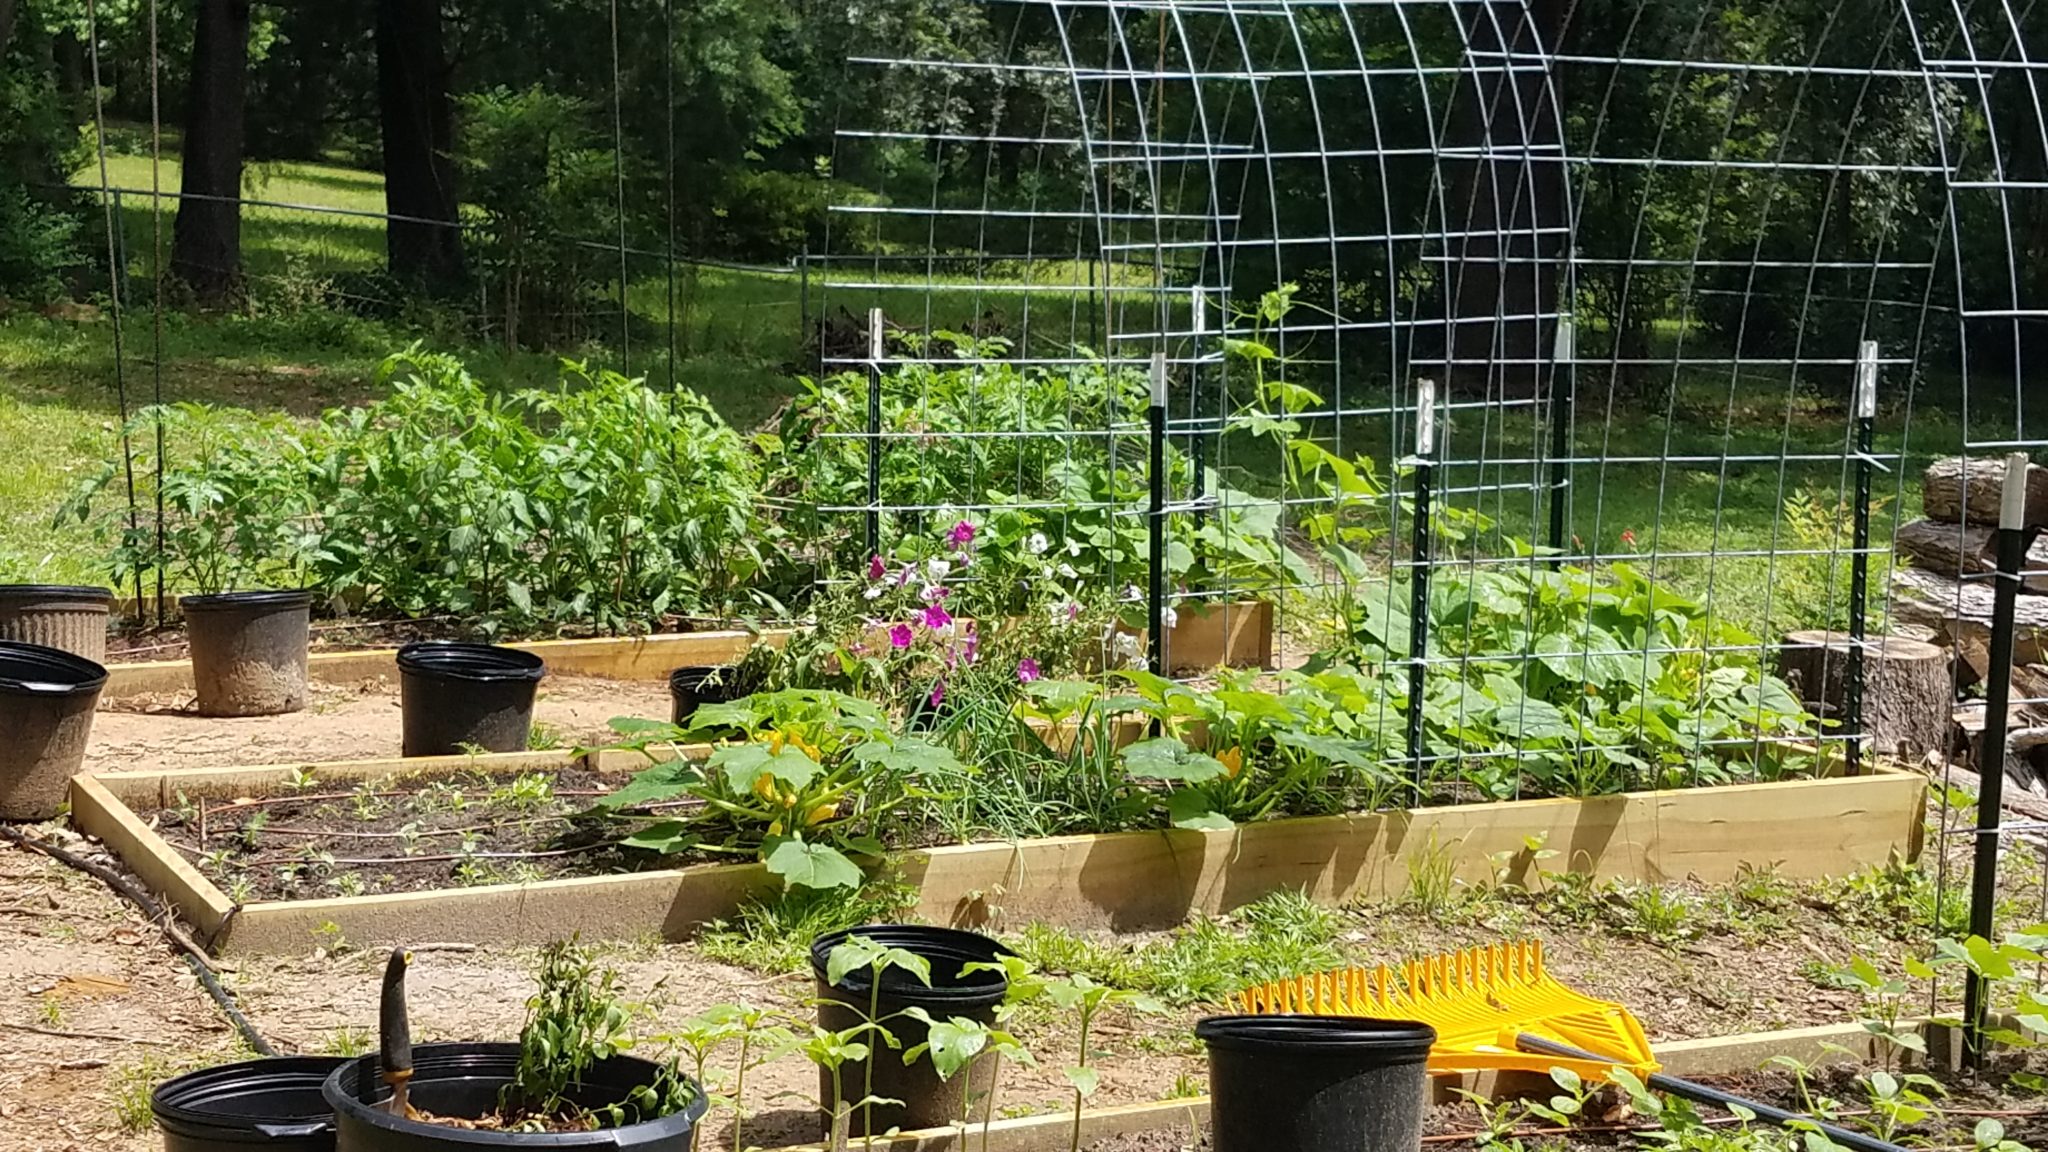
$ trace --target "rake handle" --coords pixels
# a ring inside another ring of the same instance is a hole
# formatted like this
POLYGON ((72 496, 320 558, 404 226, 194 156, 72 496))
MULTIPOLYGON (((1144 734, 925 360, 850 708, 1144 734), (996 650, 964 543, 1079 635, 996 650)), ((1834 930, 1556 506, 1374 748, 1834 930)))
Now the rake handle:
MULTIPOLYGON (((1738 1107, 1770 1122, 1789 1127, 1795 1122, 1812 1127, 1839 1145, 1860 1152, 1908 1152, 1902 1146, 1822 1121, 1811 1116, 1778 1108, 1745 1098, 1697 1082, 1654 1072, 1646 1080, 1647 1087, 1697 1102, 1727 1109, 1738 1107)), ((1528 1052, 1609 1063, 1618 1063, 1610 1058, 1539 1036, 1523 1033, 1516 1036, 1517 1047, 1528 1052)))

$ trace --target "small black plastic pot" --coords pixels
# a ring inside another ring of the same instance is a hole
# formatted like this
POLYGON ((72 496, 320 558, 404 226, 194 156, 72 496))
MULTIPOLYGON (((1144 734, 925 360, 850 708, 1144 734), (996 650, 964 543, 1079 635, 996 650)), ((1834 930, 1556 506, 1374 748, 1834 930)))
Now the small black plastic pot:
POLYGON ((180 607, 185 619, 199 714, 212 717, 241 717, 283 714, 297 711, 305 707, 312 593, 304 591, 251 591, 181 597, 180 607))
MULTIPOLYGON (((475 1147, 633 1150, 637 1152, 687 1152, 692 1133, 708 1102, 699 1087, 691 1104, 681 1112, 643 1122, 585 1132, 537 1133, 468 1130, 394 1116, 380 1105, 390 1093, 381 1078, 378 1058, 373 1054, 347 1062, 326 1080, 323 1091, 335 1117, 337 1152, 434 1152, 475 1147)), ((511 1081, 518 1062, 519 1046, 507 1043, 458 1043, 416 1046, 408 1102, 415 1110, 450 1119, 476 1119, 498 1111, 501 1090, 511 1081)), ((636 1088, 653 1084, 662 1067, 637 1057, 616 1056, 595 1065, 586 1072, 579 1088, 568 1093, 571 1103, 595 1110, 626 1101, 636 1088)))
POLYGON ((403 756, 456 755, 473 746, 491 752, 519 752, 527 749, 537 685, 546 673, 543 659, 528 652, 499 646, 431 640, 406 645, 397 652, 403 714, 403 756))
POLYGON ((1282 1148, 1297 1152, 1412 1152, 1419 1147, 1428 1093, 1427 1058, 1436 1033, 1427 1024, 1353 1017, 1283 1016, 1216 1016, 1199 1022, 1195 1033, 1209 1049, 1212 1152, 1260 1152, 1282 1148))
POLYGON ((669 684, 672 700, 672 724, 684 725, 701 705, 730 703, 751 694, 751 687, 740 682, 739 669, 733 665, 689 666, 675 669, 670 673, 669 684))
POLYGON ((66 799, 70 778, 79 771, 88 743, 96 704, 109 675, 102 665, 57 649, 31 644, 0 642, 0 820, 44 820, 55 816, 66 799))
MULTIPOLYGON (((878 1015, 887 1018, 916 1005, 938 1020, 961 1016, 990 1026, 1008 991, 1007 977, 999 970, 962 974, 966 964, 994 962, 1010 952, 993 939, 961 930, 910 925, 874 925, 819 936, 811 945, 811 960, 817 984, 819 1026, 838 1032, 857 1025, 874 1005, 875 986, 866 968, 849 973, 836 985, 827 981, 828 959, 833 948, 856 934, 929 960, 932 982, 928 988, 911 973, 892 968, 881 973, 878 1015)), ((849 1130, 853 1135, 944 1126, 962 1119, 978 1121, 988 1105, 995 1068, 992 1062, 978 1061, 949 1082, 941 1080, 928 1057, 906 1066, 900 1053, 927 1041, 927 1028, 913 1019, 899 1016, 884 1025, 902 1046, 898 1050, 876 1043, 872 1095, 902 1101, 901 1105, 875 1105, 852 1112, 849 1130)), ((868 1094, 868 1061, 844 1064, 839 1072, 845 1101, 853 1102, 868 1094)), ((831 1073, 820 1069, 820 1103, 828 1115, 834 1100, 831 1073)))
POLYGON ((108 588, 94 586, 24 585, 0 585, 0 640, 41 645, 66 651, 97 663, 105 663, 107 634, 113 594, 108 588))
POLYGON ((151 1096, 152 1112, 163 1135, 165 1152, 251 1152, 258 1148, 274 1152, 331 1152, 335 1146, 333 1110, 323 1095, 323 1084, 347 1059, 335 1057, 279 1057, 224 1065, 193 1072, 162 1083, 151 1096))

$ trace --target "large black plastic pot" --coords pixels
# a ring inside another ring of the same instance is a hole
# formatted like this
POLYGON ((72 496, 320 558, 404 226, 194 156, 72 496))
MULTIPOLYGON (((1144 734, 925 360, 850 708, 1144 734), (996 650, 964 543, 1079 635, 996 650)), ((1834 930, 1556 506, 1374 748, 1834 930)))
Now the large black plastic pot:
POLYGON ((480 644, 432 641, 409 644, 398 651, 403 715, 403 755, 409 757, 459 754, 473 747, 492 752, 524 751, 527 747, 537 686, 546 672, 542 658, 520 650, 480 644))
MULTIPOLYGON (((378 1057, 371 1055, 347 1062, 326 1081, 323 1092, 335 1116, 337 1152, 429 1152, 480 1147, 584 1149, 630 1149, 639 1152, 684 1152, 691 1146, 691 1133, 708 1106, 701 1088, 685 1111, 648 1121, 586 1132, 532 1133, 469 1130, 395 1117, 379 1105, 390 1093, 381 1080, 378 1057)), ((476 1119, 497 1111, 501 1090, 510 1082, 518 1062, 518 1046, 507 1042, 422 1045, 414 1049, 414 1072, 409 1085, 409 1105, 418 1110, 450 1119, 476 1119)), ((618 1056, 596 1064, 585 1075, 580 1088, 569 1093, 571 1102, 591 1110, 626 1101, 635 1088, 652 1084, 661 1066, 635 1057, 618 1056)))
MULTIPOLYGON (((1009 987, 1002 971, 961 974, 964 965, 995 961, 1009 951, 991 938, 964 931, 912 925, 875 925, 820 936, 812 943, 811 956, 819 996, 818 1023, 835 1032, 856 1026, 874 1006, 875 987, 866 968, 848 974, 836 985, 827 982, 827 961, 833 948, 855 934, 923 957, 930 963, 932 983, 928 988, 912 974, 892 968, 881 973, 878 1014, 886 1018, 918 1005, 939 1021, 958 1016, 991 1025, 1009 987)), ((849 1132, 854 1135, 945 1126, 962 1119, 980 1120, 989 1103, 995 1065, 981 1060, 948 1082, 941 1080, 927 1057, 905 1066, 900 1053, 927 1041, 927 1029, 911 1018, 896 1018, 885 1025, 901 1046, 900 1050, 877 1044, 871 1094, 903 1102, 899 1105, 876 1105, 852 1113, 849 1132)), ((868 1094, 868 1062, 844 1064, 840 1074, 845 1101, 858 1101, 868 1094)), ((820 1103, 829 1112, 834 1100, 831 1073, 820 1069, 820 1103)))
POLYGON ((347 1059, 335 1057, 280 1057, 223 1065, 186 1074, 158 1085, 151 1098, 152 1111, 164 1138, 164 1152, 246 1152, 254 1147, 276 1152, 330 1152, 335 1146, 333 1110, 323 1095, 323 1084, 347 1059))
POLYGON ((1209 1047, 1212 1152, 1256 1152, 1284 1148, 1294 1152, 1412 1152, 1419 1147, 1428 1091, 1426 1060, 1436 1032, 1425 1023, 1306 1015, 1298 1016, 1221 1016, 1199 1021, 1195 1034, 1209 1047))
POLYGON ((107 633, 113 593, 103 586, 25 585, 0 585, 0 640, 35 644, 59 649, 98 663, 105 663, 107 633))
POLYGON ((681 725, 687 722, 701 704, 728 704, 751 694, 751 686, 742 683, 738 668, 732 665, 690 666, 675 669, 670 674, 669 683, 672 700, 672 724, 681 725))
POLYGON ((0 641, 0 820, 44 820, 55 816, 66 799, 69 779, 79 771, 90 735, 94 709, 109 675, 104 666, 55 648, 0 641))
POLYGON ((240 717, 284 714, 305 707, 312 594, 304 591, 252 591, 181 597, 180 604, 186 623, 198 712, 211 717, 240 717))

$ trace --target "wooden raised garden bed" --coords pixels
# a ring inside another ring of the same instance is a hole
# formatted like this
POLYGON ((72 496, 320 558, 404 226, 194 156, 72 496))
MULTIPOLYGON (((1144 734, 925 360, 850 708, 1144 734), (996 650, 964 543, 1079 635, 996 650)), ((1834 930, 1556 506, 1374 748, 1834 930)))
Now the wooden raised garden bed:
MULTIPOLYGON (((793 635, 789 630, 722 631, 510 643, 506 645, 542 656, 552 673, 626 680, 659 680, 678 667, 722 664, 738 660, 757 642, 781 646, 793 635)), ((1274 606, 1268 601, 1246 601, 1210 606, 1193 605, 1179 608, 1180 619, 1169 635, 1170 658, 1176 670, 1202 670, 1219 666, 1258 668, 1273 667, 1274 606)), ((105 698, 114 699, 146 693, 190 692, 193 684, 189 660, 111 664, 105 698)), ((343 684, 396 675, 396 649, 312 652, 307 674, 317 681, 343 684)))
MULTIPOLYGON (((1731 881, 1743 865, 1774 865, 1789 879, 1844 874, 1920 851, 1925 783, 1918 773, 1884 768, 1869 775, 1564 799, 1540 799, 1261 822, 1221 831, 1157 830, 933 847, 894 853, 896 871, 920 894, 915 914, 931 922, 971 926, 1038 922, 1126 931, 1167 928, 1198 912, 1226 912, 1279 888, 1298 888, 1325 902, 1399 897, 1418 868, 1449 864, 1465 883, 1487 883, 1506 859, 1510 880, 1529 882, 1534 868, 1634 881, 1731 881), (1537 862, 1527 848, 1534 842, 1557 854, 1537 862)), ((324 933, 364 945, 424 939, 532 944, 580 933, 589 938, 681 937, 777 883, 759 864, 700 864, 675 869, 311 899, 234 901, 138 813, 281 796, 307 787, 303 764, 191 772, 121 772, 79 776, 72 785, 72 818, 178 908, 211 947, 227 953, 305 952, 324 933)), ((520 754, 313 765, 313 779, 336 790, 403 776, 412 785, 475 773, 577 773, 621 781, 646 760, 635 755, 520 754)))

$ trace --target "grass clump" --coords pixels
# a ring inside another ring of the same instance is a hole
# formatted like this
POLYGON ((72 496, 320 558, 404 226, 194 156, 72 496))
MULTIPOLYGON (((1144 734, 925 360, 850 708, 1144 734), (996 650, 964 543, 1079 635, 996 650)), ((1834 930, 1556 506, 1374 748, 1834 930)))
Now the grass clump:
POLYGON ((1010 942, 1013 949, 1041 970, 1083 975, 1115 988, 1148 994, 1171 1006, 1217 1003, 1246 987, 1340 966, 1344 958, 1335 943, 1342 922, 1338 913, 1317 904, 1301 891, 1283 890, 1269 895, 1226 918, 1198 917, 1157 942, 1136 946, 1099 943, 1055 927, 1034 923, 1010 942))
POLYGON ((789 886, 771 898, 752 900, 742 905, 733 920, 715 920, 698 936, 698 947, 708 959, 767 973, 806 972, 811 942, 820 935, 899 918, 915 903, 915 891, 900 882, 875 878, 850 897, 845 890, 789 886))

